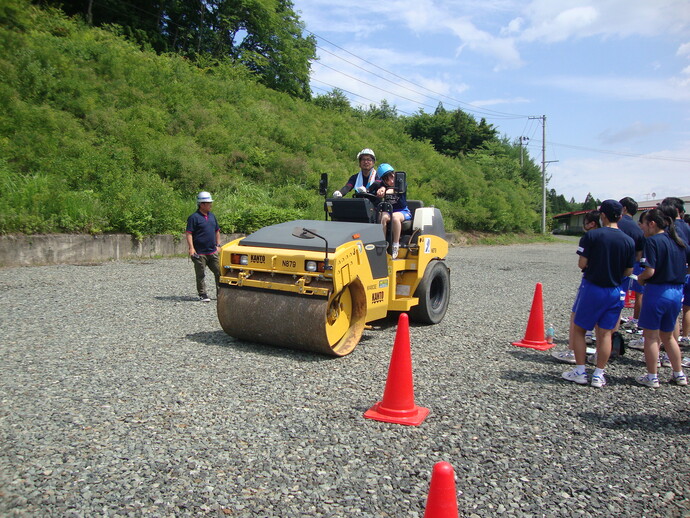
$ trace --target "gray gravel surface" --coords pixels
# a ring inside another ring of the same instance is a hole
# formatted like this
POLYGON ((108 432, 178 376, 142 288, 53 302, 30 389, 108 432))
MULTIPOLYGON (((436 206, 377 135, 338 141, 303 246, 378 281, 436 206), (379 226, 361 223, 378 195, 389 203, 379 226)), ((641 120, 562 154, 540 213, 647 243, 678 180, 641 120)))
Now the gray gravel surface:
POLYGON ((642 353, 634 350, 608 368, 609 385, 601 390, 562 381, 559 374, 568 366, 554 362, 549 353, 511 346, 524 335, 536 283, 543 283, 545 318, 556 325, 558 346, 564 347, 570 308, 579 280, 573 242, 543 245, 455 248, 449 254, 453 296, 447 318, 437 326, 411 328, 416 403, 431 409, 427 420, 417 428, 366 420, 361 414, 382 397, 396 328, 395 320, 376 323, 352 355, 338 359, 235 341, 220 330, 213 305, 194 301, 193 265, 184 259, 0 269, 0 516, 205 516, 266 517, 339 516, 422 517, 433 464, 441 460, 450 462, 456 471, 459 509, 462 516, 690 516, 690 389, 665 384, 656 390, 634 385, 633 377, 643 372, 642 353))

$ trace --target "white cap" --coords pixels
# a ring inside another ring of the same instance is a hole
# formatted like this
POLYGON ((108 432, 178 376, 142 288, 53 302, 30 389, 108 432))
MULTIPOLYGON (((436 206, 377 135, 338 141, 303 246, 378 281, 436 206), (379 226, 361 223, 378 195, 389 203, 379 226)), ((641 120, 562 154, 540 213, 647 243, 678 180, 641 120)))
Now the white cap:
POLYGON ((358 153, 357 157, 358 161, 362 155, 368 155, 372 156, 375 161, 376 159, 376 158, 375 154, 372 149, 368 148, 366 148, 364 149, 358 153))
POLYGON ((205 191, 199 192, 199 193, 197 197, 197 204, 203 203, 206 202, 213 202, 213 200, 210 193, 205 191))

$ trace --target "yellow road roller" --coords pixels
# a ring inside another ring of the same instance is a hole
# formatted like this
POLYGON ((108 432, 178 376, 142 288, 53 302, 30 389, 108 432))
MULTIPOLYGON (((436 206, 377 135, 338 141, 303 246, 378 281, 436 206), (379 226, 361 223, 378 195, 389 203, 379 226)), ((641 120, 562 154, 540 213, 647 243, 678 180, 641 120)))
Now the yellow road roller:
POLYGON ((448 249, 442 216, 438 208, 423 207, 421 202, 409 200, 408 205, 413 214, 412 221, 404 223, 398 258, 394 261, 389 253, 390 243, 377 220, 377 209, 371 201, 365 198, 326 198, 327 220, 297 220, 269 226, 224 245, 220 255, 221 274, 217 300, 217 316, 224 331, 237 339, 317 352, 341 357, 352 352, 360 340, 366 324, 386 317, 389 312, 408 312, 413 323, 436 324, 445 316, 450 296, 449 270, 445 263, 448 249))

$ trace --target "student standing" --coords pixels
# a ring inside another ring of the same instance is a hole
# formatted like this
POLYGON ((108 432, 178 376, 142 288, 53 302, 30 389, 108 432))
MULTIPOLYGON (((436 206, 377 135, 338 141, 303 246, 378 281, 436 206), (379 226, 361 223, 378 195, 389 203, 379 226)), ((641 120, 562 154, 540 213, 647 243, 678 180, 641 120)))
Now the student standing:
POLYGON ((573 345, 576 362, 575 368, 562 374, 563 379, 579 384, 587 384, 588 380, 585 366, 586 356, 585 332, 597 326, 597 355, 596 368, 592 376, 591 385, 598 388, 606 386, 605 370, 611 351, 611 339, 613 331, 618 322, 623 303, 620 288, 623 278, 631 274, 634 261, 635 244, 633 240, 619 229, 617 224, 622 214, 622 205, 614 200, 605 200, 600 207, 601 228, 592 230, 581 237, 577 252, 579 256, 578 265, 583 272, 583 278, 574 308, 573 345))
POLYGON ((645 298, 640 315, 639 326, 643 329, 645 361, 648 373, 636 379, 639 384, 654 388, 659 387, 658 371, 659 345, 662 341, 673 370, 671 381, 679 385, 687 385, 687 378, 682 370, 680 349, 673 332, 680 312, 683 294, 683 288, 690 258, 690 250, 676 232, 673 219, 662 210, 655 208, 642 215, 641 225, 646 237, 644 256, 641 263, 645 269, 638 277, 638 282, 645 287, 645 298))

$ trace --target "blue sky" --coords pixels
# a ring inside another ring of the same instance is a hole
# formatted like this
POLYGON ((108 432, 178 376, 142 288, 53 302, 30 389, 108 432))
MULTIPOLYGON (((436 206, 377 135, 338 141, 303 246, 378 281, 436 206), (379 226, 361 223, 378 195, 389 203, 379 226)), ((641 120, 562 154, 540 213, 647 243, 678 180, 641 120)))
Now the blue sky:
POLYGON ((384 98, 403 114, 412 114, 421 109, 431 113, 440 101, 448 109, 461 108, 479 119, 483 117, 511 139, 527 136, 530 156, 542 163, 542 120, 528 118, 546 115, 546 156, 549 187, 581 203, 588 192, 601 199, 629 196, 642 200, 690 194, 690 0, 393 0, 378 2, 358 0, 292 0, 306 28, 317 36, 319 60, 312 65, 312 86, 314 94, 324 94, 336 86, 347 92, 353 105, 379 104, 384 98))

